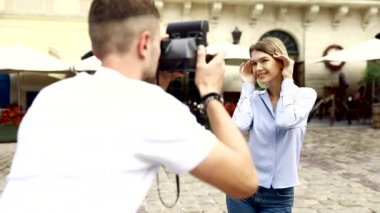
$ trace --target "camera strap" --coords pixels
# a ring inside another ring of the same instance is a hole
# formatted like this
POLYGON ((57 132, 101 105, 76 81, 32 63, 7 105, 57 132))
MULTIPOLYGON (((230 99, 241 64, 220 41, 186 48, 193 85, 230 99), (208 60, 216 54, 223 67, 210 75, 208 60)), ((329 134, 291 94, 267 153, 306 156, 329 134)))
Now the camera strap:
MULTIPOLYGON (((165 207, 169 208, 173 208, 177 203, 179 199, 180 195, 180 183, 179 176, 180 175, 176 174, 176 197, 175 201, 171 204, 168 204, 164 202, 161 196, 161 193, 159 181, 159 173, 157 170, 156 176, 156 180, 158 196, 160 201, 165 207)), ((156 74, 156 83, 159 87, 159 71, 157 71, 156 74)))
POLYGON ((160 201, 165 207, 169 208, 173 208, 175 206, 179 199, 180 195, 180 185, 179 176, 180 175, 176 174, 176 197, 175 201, 171 204, 168 204, 164 202, 161 196, 160 186, 159 181, 159 172, 157 172, 156 175, 157 190, 159 199, 160 201))

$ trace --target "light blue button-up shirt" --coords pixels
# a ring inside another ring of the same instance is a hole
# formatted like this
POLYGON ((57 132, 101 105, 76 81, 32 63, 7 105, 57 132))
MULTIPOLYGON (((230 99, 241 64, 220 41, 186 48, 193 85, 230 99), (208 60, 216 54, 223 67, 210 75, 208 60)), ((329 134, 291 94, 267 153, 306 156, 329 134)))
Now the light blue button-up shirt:
POLYGON ((233 120, 239 129, 244 132, 249 131, 249 146, 259 177, 259 185, 266 188, 282 188, 293 187, 299 183, 298 174, 298 166, 301 149, 305 135, 308 116, 315 102, 317 94, 313 88, 297 87, 290 78, 282 81, 280 97, 274 110, 267 90, 261 91, 255 90, 254 84, 248 83, 243 84, 240 98, 233 115, 233 120))

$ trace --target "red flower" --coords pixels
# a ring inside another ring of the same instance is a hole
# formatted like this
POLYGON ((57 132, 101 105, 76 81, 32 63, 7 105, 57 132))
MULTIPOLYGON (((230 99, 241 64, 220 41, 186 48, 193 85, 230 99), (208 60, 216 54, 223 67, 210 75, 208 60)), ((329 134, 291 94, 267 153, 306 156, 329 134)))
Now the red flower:
POLYGON ((12 103, 1 110, 0 119, 0 125, 11 125, 18 126, 20 123, 25 113, 22 109, 20 105, 16 103, 12 103))
POLYGON ((224 106, 226 110, 230 115, 231 116, 232 116, 236 107, 236 104, 231 102, 226 102, 224 105, 224 106))

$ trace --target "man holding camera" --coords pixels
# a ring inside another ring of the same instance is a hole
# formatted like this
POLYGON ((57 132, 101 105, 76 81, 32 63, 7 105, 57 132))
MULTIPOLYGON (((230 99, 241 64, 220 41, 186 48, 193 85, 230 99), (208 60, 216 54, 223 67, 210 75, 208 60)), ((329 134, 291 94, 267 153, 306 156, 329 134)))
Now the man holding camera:
POLYGON ((161 164, 174 173, 189 173, 218 188, 233 197, 240 198, 248 197, 257 190, 257 175, 244 138, 232 122, 221 101, 220 96, 223 81, 224 69, 223 55, 217 55, 207 64, 205 60, 206 56, 204 47, 200 46, 197 53, 196 76, 196 83, 202 97, 204 108, 209 118, 214 134, 198 124, 188 108, 156 85, 148 83, 155 79, 160 49, 159 13, 151 0, 93 0, 89 16, 89 31, 94 54, 102 61, 102 67, 93 75, 84 74, 52 84, 41 91, 21 123, 18 135, 18 145, 5 189, 0 200, 0 213, 19 212, 57 213, 86 212, 135 212, 147 193, 161 164))

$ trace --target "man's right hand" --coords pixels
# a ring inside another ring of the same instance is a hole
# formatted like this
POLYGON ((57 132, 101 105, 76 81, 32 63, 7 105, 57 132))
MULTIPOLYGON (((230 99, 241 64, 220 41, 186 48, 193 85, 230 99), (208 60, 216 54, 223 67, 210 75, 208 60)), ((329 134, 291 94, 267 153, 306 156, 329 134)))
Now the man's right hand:
POLYGON ((201 97, 209 93, 214 92, 220 94, 222 90, 223 81, 224 81, 225 66, 224 57, 224 53, 220 53, 215 56, 209 63, 206 63, 206 50, 204 46, 200 45, 197 51, 197 58, 196 71, 195 82, 197 86, 200 93, 201 97))
POLYGON ((255 76, 253 69, 252 63, 251 60, 248 60, 240 65, 239 71, 241 80, 245 83, 252 83, 254 84, 256 79, 255 76))

